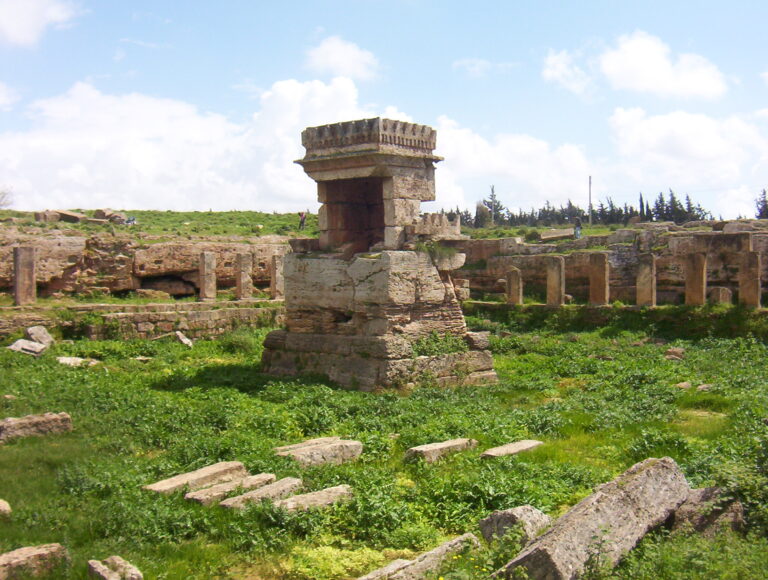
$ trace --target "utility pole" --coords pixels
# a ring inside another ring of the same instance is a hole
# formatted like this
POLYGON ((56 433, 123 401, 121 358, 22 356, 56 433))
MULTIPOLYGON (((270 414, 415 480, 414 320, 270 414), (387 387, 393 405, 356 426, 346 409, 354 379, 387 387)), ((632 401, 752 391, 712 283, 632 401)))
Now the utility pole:
POLYGON ((589 205, 589 226, 592 227, 592 179, 590 174, 589 179, 589 205))

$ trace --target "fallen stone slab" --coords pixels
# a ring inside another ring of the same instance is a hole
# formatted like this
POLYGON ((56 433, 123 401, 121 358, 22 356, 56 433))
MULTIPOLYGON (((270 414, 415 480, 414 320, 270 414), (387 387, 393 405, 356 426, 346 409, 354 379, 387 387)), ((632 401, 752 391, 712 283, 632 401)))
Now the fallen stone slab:
POLYGON ((275 507, 286 509, 288 511, 293 511, 306 510, 317 507, 326 507, 342 501, 350 500, 353 494, 350 485, 340 485, 313 492, 297 495, 281 500, 275 502, 275 507))
POLYGON ((67 562, 69 558, 67 550, 61 544, 54 543, 21 548, 0 555, 0 580, 10 579, 22 577, 38 577, 48 575, 57 567, 67 562))
POLYGON ((83 221, 87 219, 86 215, 81 213, 64 210, 55 210, 59 215, 61 221, 73 223, 77 223, 83 221))
POLYGON ((14 343, 7 347, 10 350, 35 356, 39 356, 45 352, 48 348, 46 345, 25 339, 17 339, 14 343))
POLYGON ((98 361, 91 359, 86 359, 79 357, 71 357, 61 356, 56 359, 60 364, 73 367, 92 366, 98 364, 98 361))
POLYGON ((460 552, 466 549, 477 549, 480 545, 478 540, 474 534, 468 533, 447 542, 428 552, 422 554, 412 561, 409 565, 402 568, 393 574, 389 576, 389 580, 419 580, 424 578, 428 573, 437 571, 443 562, 450 556, 460 552))
POLYGON ((301 488, 303 484, 301 479, 291 477, 287 477, 266 485, 250 492, 221 501, 219 505, 224 508, 241 510, 246 508, 249 504, 258 503, 265 499, 273 500, 285 497, 290 495, 301 488))
POLYGON ((0 516, 6 517, 11 515, 12 511, 10 504, 7 501, 0 499, 0 516))
POLYGON ((737 500, 730 498, 724 497, 721 489, 717 487, 691 489, 686 500, 674 513, 672 530, 688 529, 709 536, 725 529, 730 529, 734 531, 743 531, 746 526, 742 504, 737 500))
POLYGON ((102 580, 122 580, 121 575, 117 572, 109 568, 108 566, 101 562, 96 560, 88 560, 88 573, 90 577, 96 578, 102 580))
POLYGON ((143 487, 147 490, 165 494, 169 494, 186 487, 193 490, 238 479, 242 479, 248 475, 247 471, 242 463, 238 461, 226 461, 207 466, 194 471, 178 475, 143 487))
POLYGON ((262 487, 275 481, 276 479, 275 474, 263 473, 214 485, 190 492, 185 495, 185 499, 197 502, 207 506, 220 501, 230 494, 238 489, 252 489, 262 487))
POLYGON ((193 346, 193 342, 185 335, 180 331, 175 331, 175 335, 178 341, 190 348, 194 347, 193 346))
POLYGON ((44 326, 33 326, 25 329, 25 335, 27 339, 44 345, 48 348, 56 342, 44 326))
POLYGON ((352 440, 343 440, 337 437, 315 439, 296 444, 273 448, 277 455, 291 457, 303 467, 326 464, 341 464, 358 458, 362 454, 363 446, 361 442, 352 440))
POLYGON ((42 436, 50 434, 68 432, 73 430, 72 421, 70 415, 64 412, 59 413, 47 413, 40 415, 30 415, 19 418, 6 418, 0 421, 0 442, 6 442, 14 439, 32 436, 42 436))
POLYGON ((672 513, 687 499, 690 489, 681 471, 673 459, 666 457, 661 459, 650 458, 635 465, 614 480, 599 486, 595 492, 580 502, 555 522, 549 531, 529 543, 523 551, 496 573, 494 577, 513 578, 516 568, 523 567, 531 580, 558 579, 571 579, 579 576, 590 558, 598 548, 601 560, 613 566, 650 531, 667 520, 672 513))
POLYGON ((522 530, 521 548, 530 541, 538 536, 540 532, 551 525, 552 519, 547 515, 530 505, 523 505, 511 509, 496 511, 479 521, 479 527, 483 536, 487 542, 503 537, 509 529, 520 526, 522 530))
POLYGON ((535 440, 523 440, 510 443, 497 447, 488 449, 481 454, 480 458, 492 458, 512 455, 533 449, 543 444, 543 442, 535 440))
POLYGON ((412 563, 410 560, 399 559, 389 563, 383 567, 373 571, 357 579, 358 580, 386 580, 390 578, 393 573, 398 571, 412 563))
POLYGON ((143 580, 143 575, 140 570, 129 562, 118 556, 114 555, 102 561, 106 564, 113 570, 118 572, 123 580, 143 580))
POLYGON ((417 457, 422 458, 425 462, 430 463, 435 462, 447 454, 474 448, 478 442, 472 439, 459 438, 441 442, 427 444, 410 448, 406 451, 405 456, 406 459, 417 457))

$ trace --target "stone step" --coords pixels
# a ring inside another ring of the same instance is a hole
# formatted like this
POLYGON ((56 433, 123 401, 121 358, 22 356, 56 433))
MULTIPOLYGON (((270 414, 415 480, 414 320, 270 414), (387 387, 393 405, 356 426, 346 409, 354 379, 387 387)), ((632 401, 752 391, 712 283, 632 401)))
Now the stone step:
POLYGON ((474 448, 478 442, 472 439, 460 438, 446 441, 427 444, 410 448, 406 451, 405 458, 419 457, 428 463, 435 462, 447 454, 474 448))
POLYGON ((231 493, 239 489, 247 490, 262 487, 277 480, 274 474, 262 473, 261 474, 253 475, 214 485, 193 491, 189 492, 185 495, 185 499, 197 502, 207 506, 222 500, 231 493))
POLYGON ((301 479, 291 477, 287 477, 259 488, 250 492, 221 501, 219 505, 225 508, 243 510, 250 504, 257 503, 265 499, 273 500, 285 497, 300 489, 303 484, 301 479))
POLYGON ((169 494, 186 487, 193 490, 246 477, 248 473, 243 464, 238 461, 228 461, 213 464, 191 472, 181 474, 143 487, 147 490, 165 494, 169 494))
POLYGON ((488 449, 481 454, 480 458, 491 458, 512 455, 533 449, 543 444, 543 442, 535 440, 523 440, 510 443, 497 447, 488 449))
POLYGON ((329 437, 309 440, 302 443, 273 448, 278 456, 292 457, 303 467, 326 464, 340 464, 357 459, 362 454, 363 446, 361 442, 350 440, 343 440, 338 437, 329 437))
POLYGON ((326 507, 342 501, 350 500, 353 494, 350 485, 341 485, 314 492, 294 496, 275 502, 275 506, 290 511, 306 510, 317 507, 326 507))

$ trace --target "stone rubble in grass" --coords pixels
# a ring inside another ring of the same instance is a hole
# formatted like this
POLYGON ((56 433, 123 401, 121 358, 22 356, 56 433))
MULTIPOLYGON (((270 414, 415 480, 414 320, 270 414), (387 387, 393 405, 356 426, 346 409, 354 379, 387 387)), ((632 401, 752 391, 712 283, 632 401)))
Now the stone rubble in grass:
POLYGON ((69 560, 68 552, 61 544, 54 543, 20 548, 0 555, 0 579, 6 579, 49 576, 52 571, 69 560))
POLYGON ((464 438, 459 438, 446 441, 427 444, 414 447, 407 450, 404 457, 408 459, 416 457, 421 458, 428 463, 434 462, 446 455, 450 453, 467 450, 476 447, 478 442, 476 440, 464 438))
POLYGON ((193 344, 192 340, 188 338, 185 334, 180 331, 175 331, 175 335, 178 341, 190 348, 192 348, 193 344))
POLYGON ((11 506, 10 505, 7 501, 0 499, 0 516, 5 517, 10 516, 12 512, 11 506))
POLYGON ((38 325, 39 326, 33 326, 26 329, 25 334, 26 338, 34 342, 36 342, 48 347, 52 346, 55 342, 54 338, 50 334, 46 328, 38 325))
POLYGON ((298 478, 287 477, 266 485, 247 493, 226 499, 220 502, 219 505, 224 508, 240 510, 245 509, 249 504, 258 503, 263 500, 267 499, 272 500, 283 498, 293 493, 301 488, 303 484, 302 480, 298 478))
POLYGON ((702 384, 698 386, 697 386, 696 390, 699 392, 706 392, 711 390, 713 385, 709 384, 702 384))
POLYGON ((11 417, 0 420, 0 442, 6 442, 14 439, 32 436, 42 436, 50 434, 67 432, 72 431, 73 427, 70 415, 64 412, 59 413, 47 413, 39 415, 30 415, 19 418, 15 418, 11 417))
POLYGON ((329 506, 339 502, 346 501, 352 498, 353 494, 351 487, 348 485, 340 485, 313 492, 297 495, 284 499, 275 502, 275 507, 282 508, 291 511, 307 510, 312 508, 329 506))
POLYGON ((120 574, 122 580, 143 580, 143 575, 138 568, 119 556, 113 555, 102 562, 120 574))
POLYGON ((93 366, 99 363, 93 359, 89 359, 78 357, 73 357, 61 356, 57 358, 57 362, 63 365, 72 367, 93 366))
POLYGON ((541 531, 549 527, 552 523, 552 518, 530 505, 523 505, 511 509, 495 511, 479 522, 479 527, 484 538, 488 542, 503 537, 509 529, 519 525, 523 533, 520 548, 539 535, 541 531))
POLYGON ((509 443, 501 446, 489 449, 483 452, 480 457, 483 458, 492 458, 512 455, 533 449, 543 444, 543 442, 536 440, 522 440, 515 442, 509 443))
POLYGON ((685 349, 680 347, 671 347, 664 352, 666 360, 683 360, 685 356, 685 349))
POLYGON ((692 384, 688 381, 684 381, 676 384, 674 386, 679 389, 686 390, 692 388, 692 384))
POLYGON ((18 397, 14 395, 10 394, 4 394, 2 398, 8 401, 13 401, 18 399, 18 397))
POLYGON ((362 454, 363 446, 360 441, 344 440, 338 437, 326 437, 309 440, 301 443, 273 448, 278 456, 292 457, 303 467, 327 464, 340 464, 357 459, 362 454))
POLYGON ((13 351, 31 355, 37 357, 44 353, 48 348, 47 346, 37 342, 24 339, 19 339, 6 348, 13 351))
POLYGON ((248 474, 243 464, 238 461, 226 461, 207 466, 191 472, 181 474, 143 487, 143 489, 165 494, 169 494, 186 487, 193 490, 246 477, 248 474))
POLYGON ((449 557, 468 549, 473 550, 477 549, 481 546, 475 534, 467 533, 442 544, 433 550, 422 554, 413 560, 409 565, 402 568, 393 574, 389 576, 389 580, 421 580, 429 573, 437 572, 444 561, 449 557))
POLYGON ((197 502, 207 506, 222 500, 231 493, 239 489, 247 490, 262 487, 274 482, 276 479, 275 474, 265 473, 247 476, 241 479, 235 479, 231 481, 217 484, 190 492, 185 495, 185 499, 197 502))

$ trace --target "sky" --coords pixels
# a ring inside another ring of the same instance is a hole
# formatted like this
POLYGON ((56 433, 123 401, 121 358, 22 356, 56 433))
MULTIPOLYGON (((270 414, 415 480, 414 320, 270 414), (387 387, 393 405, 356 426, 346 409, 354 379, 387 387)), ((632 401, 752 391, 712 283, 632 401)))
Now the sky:
POLYGON ((768 1, 614 1, 290 0, 280 2, 171 0, 0 0, 0 190, 10 191, 15 209, 93 208, 183 210, 316 211, 316 186, 293 161, 304 156, 299 137, 304 127, 379 116, 430 125, 437 130, 437 201, 423 205, 424 211, 457 207, 470 209, 494 187, 501 203, 514 210, 571 202, 586 208, 591 175, 593 199, 636 204, 640 193, 652 200, 661 192, 688 195, 718 217, 754 216, 754 200, 768 184, 768 51, 765 41, 768 1))

